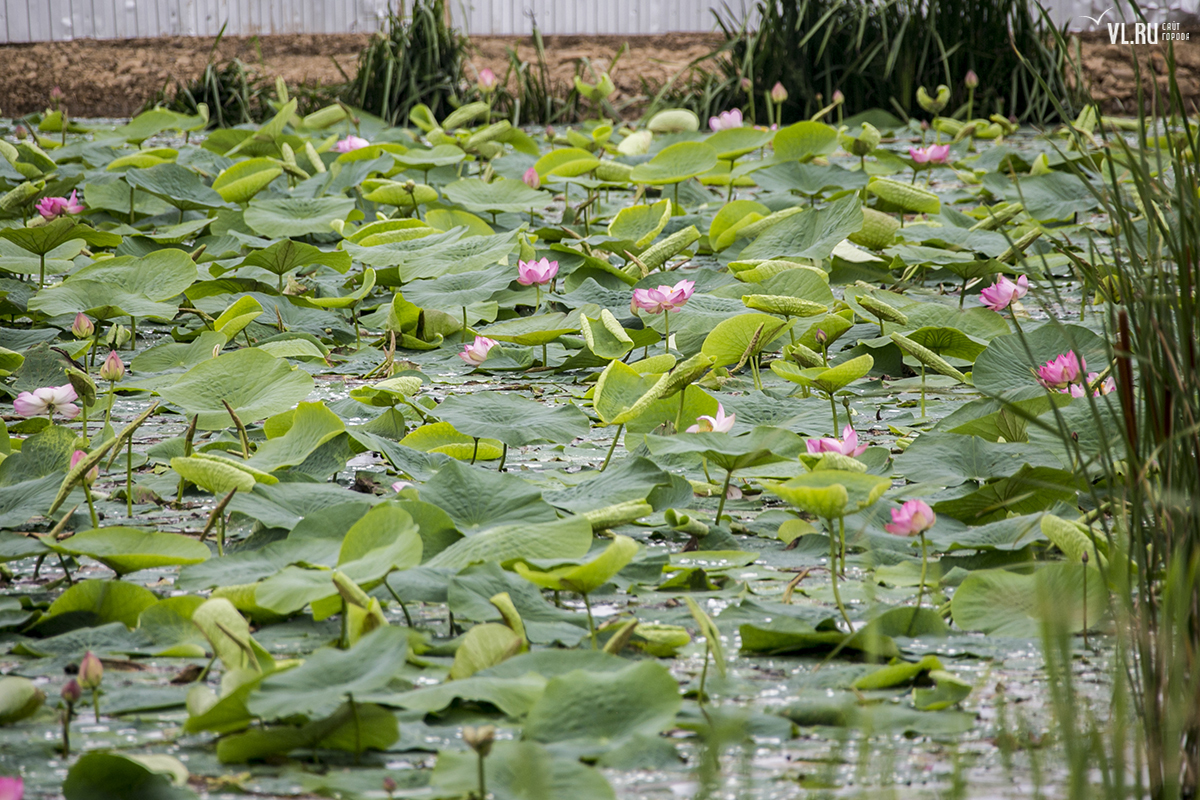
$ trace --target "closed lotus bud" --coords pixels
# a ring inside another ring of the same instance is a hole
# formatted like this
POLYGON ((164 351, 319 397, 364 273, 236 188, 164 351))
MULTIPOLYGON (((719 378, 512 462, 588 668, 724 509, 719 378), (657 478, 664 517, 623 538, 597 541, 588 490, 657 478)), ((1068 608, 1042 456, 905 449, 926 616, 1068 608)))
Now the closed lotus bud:
POLYGON ((29 132, 27 128, 23 126, 17 126, 14 130, 15 137, 19 140, 23 140, 29 137, 29 132))
MULTIPOLYGON (((70 464, 71 468, 73 469, 88 456, 83 450, 75 450, 72 456, 70 464)), ((99 476, 98 464, 89 470, 84 476, 84 481, 90 486, 99 476)), ((81 681, 82 679, 82 661, 81 663, 81 681)))
POLYGON ((125 366, 120 358, 115 351, 110 351, 110 353, 103 363, 99 371, 99 375, 101 379, 113 383, 120 381, 124 377, 126 370, 125 366))
POLYGON ((978 75, 972 70, 968 70, 964 80, 965 86, 969 89, 973 89, 977 87, 979 83, 978 75))
POLYGON ((100 686, 104 671, 100 659, 89 650, 80 662, 78 676, 78 683, 82 688, 94 690, 100 686))
POLYGON ((778 82, 772 87, 770 95, 773 102, 778 103, 785 102, 788 98, 788 92, 781 82, 778 82))
POLYGON ((523 174, 523 182, 531 188, 536 189, 540 189, 540 177, 536 169, 532 166, 523 174))
POLYGON ((463 740, 478 754, 485 757, 490 753, 495 737, 495 727, 490 725, 476 727, 468 726, 463 728, 463 740))
POLYGON ((826 344, 828 341, 828 336, 823 329, 818 328, 815 332, 814 337, 817 344, 822 345, 826 344))
POLYGON ((411 193, 415 191, 416 185, 415 181, 411 179, 407 179, 403 185, 403 187, 406 191, 411 193))
POLYGON ((61 696, 63 700, 68 706, 72 706, 79 701, 82 696, 82 690, 78 682, 74 679, 70 679, 63 687, 61 692, 61 696))
POLYGON ((390 776, 385 776, 383 780, 383 788, 390 796, 398 787, 397 782, 390 776))
POLYGON ((740 86, 742 90, 747 92, 751 91, 752 87, 752 82, 748 77, 743 77, 740 81, 740 86))
POLYGON ((71 329, 73 335, 77 338, 81 339, 91 337, 95 331, 95 325, 86 314, 79 312, 76 316, 71 329))
POLYGON ((845 102, 845 97, 842 91, 839 89, 834 92, 832 96, 832 102, 835 104, 840 105, 845 102))

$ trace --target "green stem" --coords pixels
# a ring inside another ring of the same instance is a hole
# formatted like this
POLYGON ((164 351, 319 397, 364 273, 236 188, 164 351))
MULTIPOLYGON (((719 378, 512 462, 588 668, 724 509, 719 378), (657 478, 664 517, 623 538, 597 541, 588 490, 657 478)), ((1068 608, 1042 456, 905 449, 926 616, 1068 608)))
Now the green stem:
POLYGON ((917 600, 907 633, 911 635, 914 626, 919 612, 924 594, 926 583, 928 561, 927 560, 927 542, 923 531, 919 534, 921 547, 922 563, 917 600))
POLYGON ((666 311, 664 314, 664 326, 665 330, 664 335, 664 353, 670 353, 670 312, 666 311))
POLYGON ((93 689, 91 693, 94 713, 95 717, 95 722, 98 724, 100 720, 99 699, 100 693, 99 689, 93 689))
POLYGON ((487 800, 487 794, 485 778, 485 757, 482 752, 477 752, 477 772, 479 788, 479 794, 480 800, 487 800))
POLYGON ((703 707, 705 699, 705 689, 706 679, 711 652, 711 647, 706 643, 705 657, 701 675, 697 699, 698 704, 703 707))
POLYGON ((679 407, 675 421, 675 431, 680 433, 685 402, 686 390, 687 387, 683 387, 685 388, 679 392, 680 396, 680 400, 679 407))
POLYGON ((224 513, 222 512, 218 521, 218 555, 223 557, 226 529, 224 513))
POLYGON ((63 715, 62 736, 62 753, 65 759, 70 756, 70 735, 69 728, 73 712, 73 706, 68 703, 63 715))
POLYGON ((542 301, 540 284, 535 284, 536 300, 535 314, 540 313, 541 303, 542 301))
POLYGON ((833 435, 836 439, 838 432, 838 420, 836 408, 836 404, 833 393, 828 393, 833 421, 833 435))
POLYGON ((502 454, 499 466, 498 471, 502 472, 505 466, 507 455, 508 446, 507 443, 502 443, 502 454))
POLYGON ((846 620, 846 625, 850 627, 852 633, 855 628, 850 620, 850 614, 846 614, 846 607, 841 605, 841 594, 838 590, 838 543, 833 534, 833 519, 829 520, 829 578, 833 583, 833 601, 838 604, 838 608, 842 619, 846 620))
POLYGON ((846 571, 846 543, 845 532, 844 517, 839 517, 839 532, 841 574, 844 576, 846 571))
POLYGON ((110 424, 111 413, 114 401, 115 381, 110 381, 110 385, 105 412, 105 421, 104 425, 106 431, 110 424))
POLYGON ((732 470, 728 470, 725 478, 716 516, 716 523, 720 526, 721 517, 727 496, 732 474, 732 470))
POLYGON ((606 469, 613 455, 620 437, 624 425, 622 422, 618 427, 609 450, 600 469, 601 473, 606 469))
POLYGON ((89 486, 86 480, 82 482, 93 528, 99 528, 98 519, 93 500, 92 494, 89 486))
POLYGON ((473 466, 476 462, 478 453, 479 443, 479 437, 473 437, 474 441, 474 444, 472 456, 470 463, 473 466))
POLYGON ((462 340, 465 344, 468 334, 467 309, 467 306, 462 306, 462 340))
POLYGON ((596 630, 593 614, 591 609, 589 597, 587 593, 583 593, 582 595, 586 610, 590 633, 591 645, 593 650, 597 649, 596 630))
POLYGON ((543 367, 548 367, 548 358, 547 345, 548 344, 544 343, 541 345, 542 349, 542 363, 543 367))
POLYGON ((385 579, 384 581, 384 585, 388 590, 399 605, 405 618, 408 627, 413 627, 412 619, 405 603, 385 579))
POLYGON ((44 285, 45 261, 45 254, 41 254, 40 257, 39 285, 41 289, 44 285))
POLYGON ((921 417, 925 419, 926 413, 926 366, 922 361, 922 365, 921 400, 921 417))
POLYGON ((361 736, 361 725, 358 708, 357 704, 354 699, 353 694, 348 692, 347 696, 353 718, 355 735, 355 765, 361 762, 362 745, 361 736))
POLYGON ((127 440, 126 477, 127 511, 129 520, 133 518, 132 482, 132 433, 127 440))

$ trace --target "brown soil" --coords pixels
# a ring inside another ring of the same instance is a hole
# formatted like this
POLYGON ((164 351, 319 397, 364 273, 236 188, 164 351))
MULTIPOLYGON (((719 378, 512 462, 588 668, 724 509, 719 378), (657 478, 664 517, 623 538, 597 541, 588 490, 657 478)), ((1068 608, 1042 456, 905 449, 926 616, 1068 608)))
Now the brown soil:
MULTIPOLYGON (((1144 98, 1153 96, 1153 84, 1157 83, 1160 95, 1166 97, 1168 89, 1168 72, 1165 45, 1145 46, 1112 45, 1105 32, 1080 33, 1083 71, 1094 98, 1100 101, 1106 111, 1118 114, 1135 114, 1137 110, 1137 83, 1133 56, 1136 55, 1142 78, 1144 98)), ((1176 76, 1187 114, 1195 113, 1200 102, 1200 31, 1190 31, 1188 40, 1173 43, 1177 67, 1176 76)), ((1147 100, 1147 111, 1152 111, 1147 100)))
MULTIPOLYGON (((80 117, 118 117, 131 115, 163 89, 200 77, 214 47, 212 38, 171 37, 117 41, 80 40, 71 42, 5 45, 0 48, 0 115, 11 117, 45 109, 53 86, 62 87, 70 114, 80 117)), ((709 52, 718 40, 708 34, 677 34, 657 36, 547 36, 546 49, 554 85, 567 87, 580 64, 588 62, 605 69, 622 44, 627 46, 612 72, 618 91, 613 103, 636 100, 646 85, 655 86, 671 79, 695 59, 709 52)), ((358 53, 367 41, 367 35, 341 35, 290 35, 223 39, 215 57, 220 60, 238 57, 269 80, 280 74, 290 85, 336 85, 355 72, 358 53)), ((1113 112, 1132 112, 1136 93, 1130 48, 1110 45, 1104 34, 1083 34, 1081 43, 1085 75, 1097 97, 1113 112)), ((508 65, 507 49, 514 46, 523 60, 534 60, 535 54, 529 37, 478 37, 473 40, 470 75, 487 66, 503 77, 508 65)), ((1193 41, 1175 43, 1183 96, 1200 101, 1200 34, 1193 34, 1193 41)), ((1143 65, 1149 64, 1158 82, 1165 83, 1162 46, 1137 48, 1143 65)))

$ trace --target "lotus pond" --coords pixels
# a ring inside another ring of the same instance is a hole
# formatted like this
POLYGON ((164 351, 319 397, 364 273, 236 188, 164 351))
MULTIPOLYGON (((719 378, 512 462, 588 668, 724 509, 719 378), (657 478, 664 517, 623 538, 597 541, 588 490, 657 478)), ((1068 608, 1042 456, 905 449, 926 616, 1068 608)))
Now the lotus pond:
POLYGON ((1043 655, 1043 626, 1056 624, 1085 697, 1107 691, 1105 549, 1081 460, 1114 426, 1103 296, 1079 283, 1079 264, 1112 252, 1111 232, 1078 172, 1101 155, 994 119, 932 125, 799 123, 773 131, 671 110, 633 129, 602 120, 560 132, 520 131, 473 103, 438 121, 418 109, 405 129, 335 107, 304 118, 282 97, 276 118, 259 128, 204 131, 207 121, 157 109, 120 125, 67 122, 56 111, 35 119, 34 135, 0 141, 0 353, 5 429, 0 429, 0 774, 23 777, 26 797, 109 798, 264 797, 533 798, 1055 797, 1060 789, 1043 655), (1061 418, 1074 435, 1067 441, 1045 419, 1061 418))

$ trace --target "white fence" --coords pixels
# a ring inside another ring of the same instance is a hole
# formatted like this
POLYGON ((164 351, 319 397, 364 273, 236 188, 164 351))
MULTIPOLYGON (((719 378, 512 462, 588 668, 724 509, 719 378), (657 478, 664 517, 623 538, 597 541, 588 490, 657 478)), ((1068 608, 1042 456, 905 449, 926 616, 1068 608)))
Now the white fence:
MULTIPOLYGON (((287 33, 350 33, 375 31, 385 15, 389 0, 0 0, 0 43, 63 41, 79 38, 114 39, 167 36, 215 36, 224 24, 228 35, 242 36, 287 33)), ((724 0, 451 0, 454 23, 474 35, 522 35, 530 32, 532 14, 544 34, 640 35, 690 31, 701 32, 714 30, 713 8, 721 8, 724 0)), ((1099 16, 1114 0, 1044 0, 1058 24, 1076 18, 1080 27, 1088 27, 1086 20, 1078 20, 1079 15, 1099 16)), ((1153 0, 1142 7, 1180 8, 1195 12, 1200 0, 1153 0)), ((1131 18, 1124 0, 1116 0, 1118 13, 1108 16, 1131 18)), ((743 0, 728 0, 730 6, 740 10, 743 0)), ((402 0, 391 0, 398 8, 402 0)))

